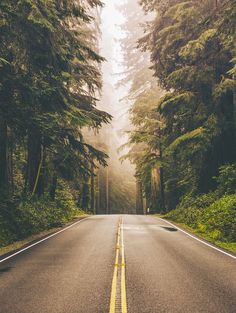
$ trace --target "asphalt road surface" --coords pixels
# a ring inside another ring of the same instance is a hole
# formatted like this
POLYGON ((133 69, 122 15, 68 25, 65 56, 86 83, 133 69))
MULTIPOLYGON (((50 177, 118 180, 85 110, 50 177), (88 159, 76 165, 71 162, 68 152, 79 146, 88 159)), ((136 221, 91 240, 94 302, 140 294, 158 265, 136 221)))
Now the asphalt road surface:
POLYGON ((93 216, 78 223, 58 234, 6 260, 0 259, 0 313, 130 313, 236 313, 236 261, 235 257, 214 249, 188 235, 164 221, 153 217, 139 216, 93 216))

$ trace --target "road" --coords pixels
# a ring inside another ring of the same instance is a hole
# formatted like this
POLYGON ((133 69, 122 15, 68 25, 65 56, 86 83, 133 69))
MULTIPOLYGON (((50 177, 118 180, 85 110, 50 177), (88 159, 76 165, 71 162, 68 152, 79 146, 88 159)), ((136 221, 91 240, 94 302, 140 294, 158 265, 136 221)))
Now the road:
POLYGON ((191 237, 164 221, 153 217, 139 216, 117 216, 93 216, 78 223, 58 234, 4 261, 0 262, 0 313, 134 313, 236 313, 236 259, 214 249, 191 237))

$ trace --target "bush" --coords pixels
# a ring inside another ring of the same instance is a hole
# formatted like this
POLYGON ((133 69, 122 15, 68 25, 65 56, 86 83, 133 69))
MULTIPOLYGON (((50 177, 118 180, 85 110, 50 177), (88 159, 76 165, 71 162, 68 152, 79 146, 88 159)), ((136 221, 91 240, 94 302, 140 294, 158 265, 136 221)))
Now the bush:
POLYGON ((52 200, 48 194, 40 197, 31 197, 26 194, 23 198, 15 197, 11 198, 11 200, 5 200, 1 202, 0 213, 0 246, 3 246, 13 242, 13 241, 20 240, 37 233, 54 227, 58 227, 70 220, 75 216, 83 213, 83 211, 78 209, 72 196, 68 188, 62 184, 57 192, 55 200, 52 200))
POLYGON ((236 242, 236 194, 232 195, 225 196, 216 201, 209 207, 203 210, 203 213, 200 218, 200 223, 204 223, 206 227, 206 232, 210 234, 211 237, 217 237, 216 239, 224 241, 236 242))
POLYGON ((171 211, 166 217, 178 222, 183 223, 189 226, 206 235, 214 240, 219 240, 223 242, 236 242, 236 194, 230 195, 226 195, 218 199, 217 198, 215 193, 203 195, 194 199, 195 198, 188 198, 183 199, 183 206, 179 205, 176 210, 171 211), (192 206, 188 206, 188 204, 192 206))
POLYGON ((199 195, 198 197, 194 197, 190 195, 187 195, 182 198, 180 203, 177 208, 187 208, 191 207, 199 209, 204 208, 210 205, 215 202, 218 198, 219 197, 217 192, 211 192, 211 193, 199 195))
POLYGON ((215 177, 216 182, 217 180, 218 186, 217 190, 219 194, 219 195, 230 194, 232 194, 236 192, 236 164, 228 164, 219 168, 219 173, 218 177, 215 177))

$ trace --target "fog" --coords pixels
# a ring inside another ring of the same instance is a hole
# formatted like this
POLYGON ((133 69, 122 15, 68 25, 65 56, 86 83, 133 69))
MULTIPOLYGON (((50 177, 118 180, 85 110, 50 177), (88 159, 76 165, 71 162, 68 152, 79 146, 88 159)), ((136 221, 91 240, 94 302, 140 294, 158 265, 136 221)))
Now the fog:
MULTIPOLYGON (((102 33, 101 46, 101 55, 105 57, 106 61, 103 65, 102 69, 103 81, 103 86, 102 99, 99 105, 101 109, 108 111, 113 117, 111 125, 107 127, 107 142, 110 154, 110 165, 120 167, 122 170, 127 172, 127 170, 131 173, 130 169, 132 168, 131 164, 128 161, 123 163, 118 162, 119 156, 117 151, 120 146, 127 142, 128 138, 124 131, 129 129, 129 102, 121 101, 127 94, 128 90, 127 86, 123 87, 116 87, 122 75, 118 75, 125 71, 122 63, 123 59, 123 52, 119 40, 126 35, 122 30, 122 26, 125 21, 125 17, 121 14, 117 8, 117 1, 113 0, 105 0, 105 6, 102 12, 102 24, 101 29, 102 33)), ((127 1, 120 1, 119 4, 126 2, 127 1)))
MULTIPOLYGON (((110 199, 109 204, 113 208, 109 208, 110 212, 120 212, 120 210, 126 212, 126 204, 124 199, 121 204, 122 209, 114 208, 115 199, 119 195, 115 195, 112 193, 124 193, 127 187, 134 196, 135 187, 134 168, 129 161, 120 162, 121 154, 117 150, 128 141, 128 137, 125 132, 130 129, 129 120, 129 107, 130 105, 128 101, 120 101, 128 94, 128 86, 122 87, 116 87, 122 77, 121 73, 125 70, 122 63, 123 59, 123 52, 121 48, 120 39, 125 36, 124 32, 122 30, 122 26, 125 22, 125 18, 119 11, 117 7, 117 1, 113 0, 105 0, 105 5, 102 11, 101 22, 101 30, 102 34, 100 46, 100 54, 106 58, 106 62, 104 62, 102 67, 103 83, 102 98, 98 105, 99 109, 105 110, 113 116, 111 124, 104 127, 103 128, 100 135, 107 148, 106 148, 109 155, 108 165, 109 185, 110 192, 109 195, 110 199), (112 183, 116 185, 116 191, 111 187, 112 183)), ((119 5, 125 2, 126 1, 119 1, 119 5)), ((133 195, 132 204, 134 207, 134 197, 133 195)), ((124 155, 125 151, 122 152, 124 155)))

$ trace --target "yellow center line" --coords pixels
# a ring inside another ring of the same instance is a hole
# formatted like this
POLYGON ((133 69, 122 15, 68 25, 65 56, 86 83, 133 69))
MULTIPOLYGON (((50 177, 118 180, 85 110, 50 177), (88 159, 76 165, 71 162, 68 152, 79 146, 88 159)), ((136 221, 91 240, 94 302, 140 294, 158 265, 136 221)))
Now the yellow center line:
MULTIPOLYGON (((110 304, 110 313, 115 313, 116 298, 117 282, 118 268, 119 267, 115 266, 114 271, 112 285, 111 295, 110 304)), ((117 237, 116 251, 115 264, 118 264, 119 259, 120 247, 120 232, 121 218, 119 221, 117 237)))
POLYGON ((123 224, 123 220, 124 219, 120 218, 118 226, 117 239, 116 250, 116 254, 114 268, 114 272, 113 276, 111 293, 110 304, 110 313, 121 313, 117 312, 116 304, 117 296, 118 274, 121 273, 120 277, 121 281, 121 312, 122 313, 127 313, 127 308, 126 291, 125 264, 124 243, 123 224), (121 254, 121 261, 119 264, 119 257, 121 254))
MULTIPOLYGON (((121 297, 122 309, 122 313, 127 313, 127 304, 126 289, 126 285, 125 266, 122 266, 121 273, 121 297)), ((122 251, 121 249, 122 255, 122 264, 125 264, 125 260, 124 243, 124 235, 123 224, 123 220, 122 218, 121 231, 121 239, 122 251)))

